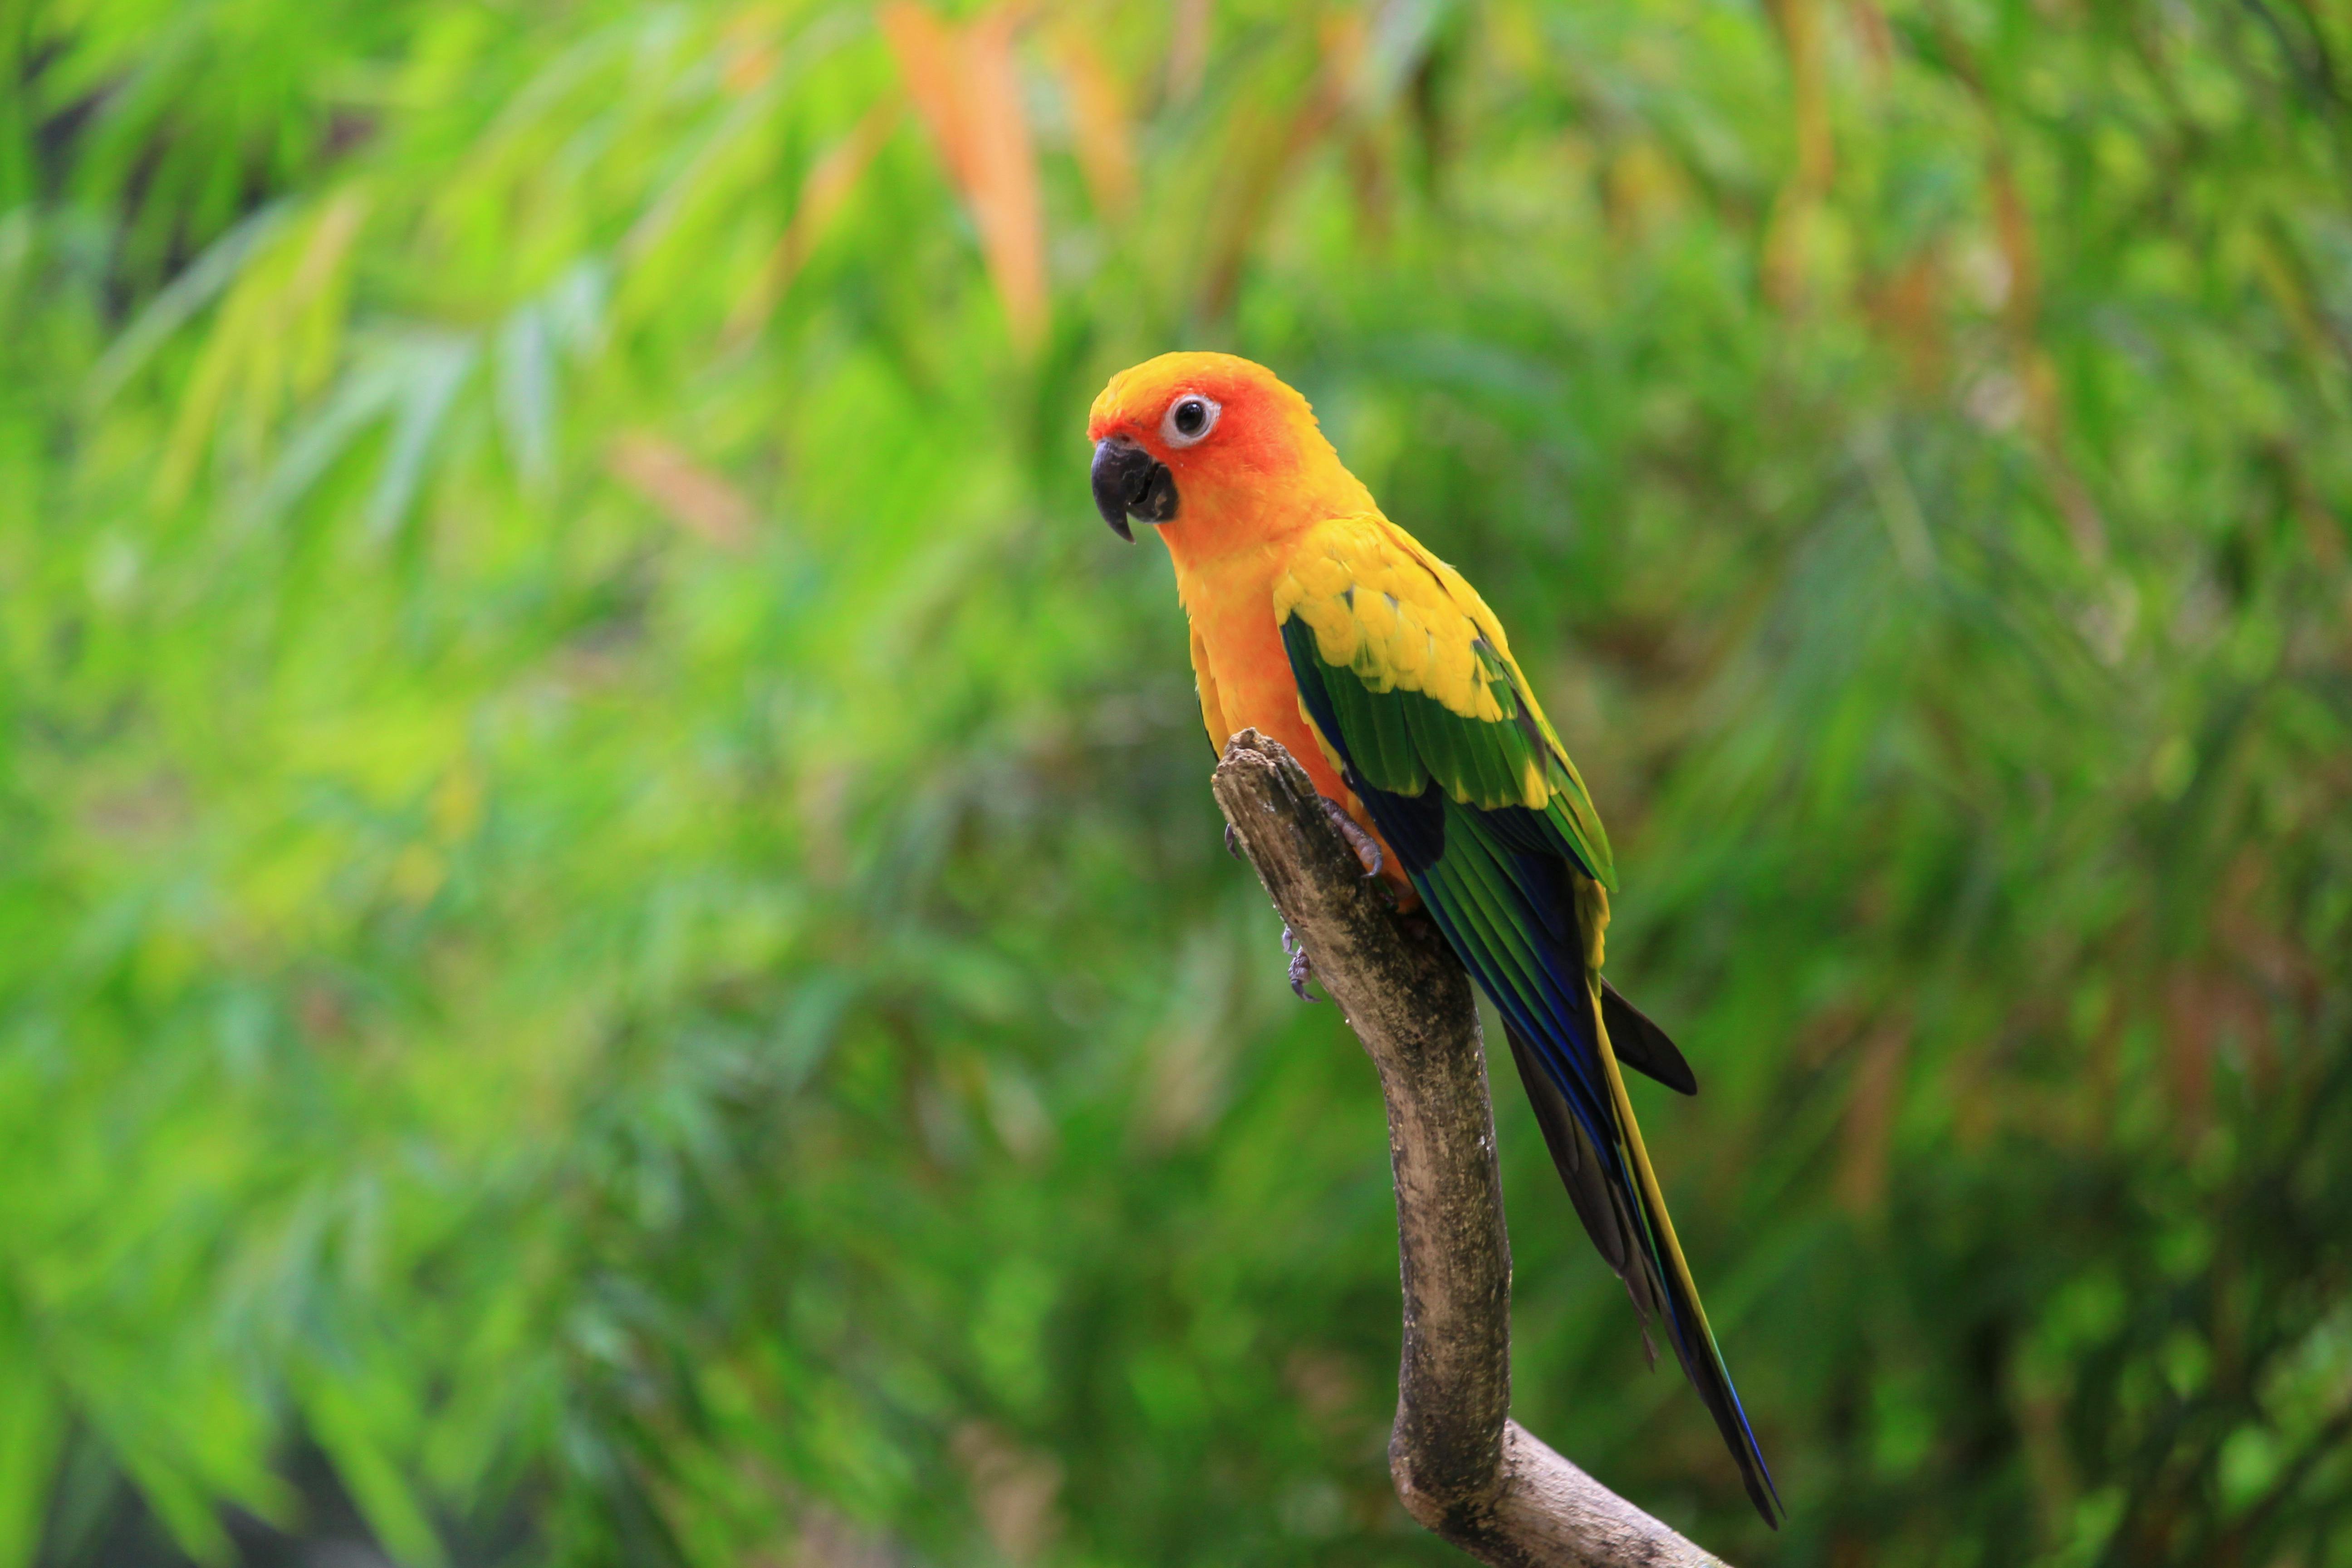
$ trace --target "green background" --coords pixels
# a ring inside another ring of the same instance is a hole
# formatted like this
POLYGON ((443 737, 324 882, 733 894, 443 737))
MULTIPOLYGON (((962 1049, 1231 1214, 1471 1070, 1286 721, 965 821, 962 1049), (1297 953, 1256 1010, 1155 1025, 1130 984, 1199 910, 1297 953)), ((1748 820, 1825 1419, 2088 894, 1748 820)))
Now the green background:
POLYGON ((1398 1337, 1393 1226, 1377 1086, 1332 1009, 1293 1002, 1264 894, 1223 852, 1165 552, 1108 536, 1088 501, 1084 409, 1110 372, 1176 345, 1247 353, 1298 384, 1390 513, 1483 586, 1594 791, 1622 873, 1611 973, 1684 1042, 1702 1096, 1634 1088, 1697 1278, 1793 1517, 1769 1536, 1672 1366, 1645 1373, 1631 1310, 1579 1231, 1515 1089, 1497 1106, 1517 1262, 1517 1413, 1607 1482, 1741 1563, 2346 1565, 2352 1542, 2352 17, 2321 0, 1689 0, 1041 5, 954 17, 791 0, 17 0, 0 7, 0 1564, 410 1564, 1443 1563, 1389 1495, 1383 1457, 1398 1337))

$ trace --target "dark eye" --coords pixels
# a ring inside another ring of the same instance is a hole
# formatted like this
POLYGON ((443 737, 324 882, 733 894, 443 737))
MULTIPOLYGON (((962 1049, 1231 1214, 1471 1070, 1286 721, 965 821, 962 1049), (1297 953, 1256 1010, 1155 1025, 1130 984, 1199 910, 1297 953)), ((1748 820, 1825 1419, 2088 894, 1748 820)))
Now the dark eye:
POLYGON ((1162 436, 1171 447, 1187 447, 1203 438, 1215 425, 1221 407, 1215 401, 1198 395, 1185 395, 1179 397, 1169 408, 1163 421, 1162 436))

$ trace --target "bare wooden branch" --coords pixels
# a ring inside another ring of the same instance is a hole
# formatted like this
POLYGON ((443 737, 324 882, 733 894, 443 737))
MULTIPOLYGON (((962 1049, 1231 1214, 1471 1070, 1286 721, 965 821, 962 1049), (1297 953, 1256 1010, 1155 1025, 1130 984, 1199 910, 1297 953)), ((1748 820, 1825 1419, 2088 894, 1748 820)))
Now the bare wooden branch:
POLYGON ((1403 1345, 1390 1458, 1396 1492, 1414 1519, 1484 1563, 1499 1565, 1565 1565, 1569 1568, 1724 1568, 1720 1561, 1601 1486, 1508 1418, 1510 1265, 1482 1041, 1468 975, 1427 921, 1397 915, 1324 812, 1309 777, 1280 744, 1246 729, 1232 740, 1212 782, 1216 798, 1273 900, 1377 1068, 1386 1102, 1402 1259, 1403 1345))

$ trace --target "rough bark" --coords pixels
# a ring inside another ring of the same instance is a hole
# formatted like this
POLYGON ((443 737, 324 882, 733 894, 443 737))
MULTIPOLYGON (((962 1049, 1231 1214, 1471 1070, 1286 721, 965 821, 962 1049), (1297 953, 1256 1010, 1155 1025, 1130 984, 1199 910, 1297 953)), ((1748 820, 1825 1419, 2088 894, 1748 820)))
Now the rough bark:
POLYGON ((1400 1237, 1403 1327, 1398 1407, 1389 1454, 1397 1495, 1417 1521, 1484 1563, 1499 1565, 1570 1565, 1574 1568, 1723 1568, 1720 1561, 1612 1493, 1509 1419, 1509 1258, 1482 1041, 1469 979, 1428 921, 1397 914, 1324 811, 1307 774, 1280 744, 1246 729, 1232 740, 1212 782, 1216 799, 1276 905, 1378 1069, 1386 1104, 1400 1237))

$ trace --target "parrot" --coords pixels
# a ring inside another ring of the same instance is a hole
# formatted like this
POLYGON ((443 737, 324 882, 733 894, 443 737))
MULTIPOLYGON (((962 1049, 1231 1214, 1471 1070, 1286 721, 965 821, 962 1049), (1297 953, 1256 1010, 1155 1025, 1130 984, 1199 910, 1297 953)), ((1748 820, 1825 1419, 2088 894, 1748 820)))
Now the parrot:
POLYGON ((1632 1296, 1646 1347, 1655 1321, 1721 1433, 1759 1514, 1776 1530, 1785 1511, 1683 1255, 1620 1070, 1629 1066, 1685 1095, 1697 1082, 1676 1045, 1601 975, 1615 869, 1609 841, 1581 776, 1538 702, 1494 613, 1464 577, 1386 516, 1322 432, 1307 399, 1258 363, 1223 353, 1179 352, 1155 357, 1113 376, 1088 411, 1092 493, 1104 521, 1131 544, 1133 521, 1153 525, 1172 561, 1203 722, 1214 748, 1250 726, 1284 745, 1301 763, 1368 869, 1392 889, 1400 910, 1423 910, 1493 1003, 1550 1157, 1592 1242, 1632 1296))

